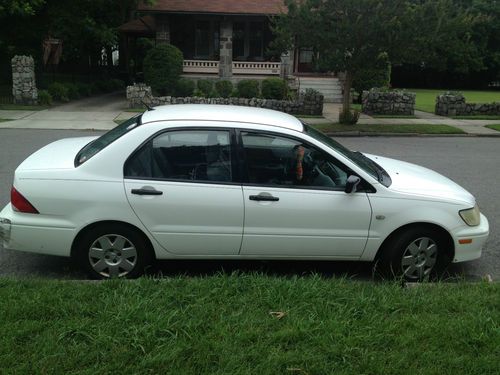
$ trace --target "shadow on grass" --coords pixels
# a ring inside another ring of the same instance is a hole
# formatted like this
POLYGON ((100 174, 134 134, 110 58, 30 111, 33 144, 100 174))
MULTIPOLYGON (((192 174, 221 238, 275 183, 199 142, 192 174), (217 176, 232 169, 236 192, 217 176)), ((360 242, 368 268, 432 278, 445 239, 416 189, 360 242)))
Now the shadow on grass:
MULTIPOLYGON (((248 273, 260 273, 267 276, 284 277, 320 275, 325 278, 345 278, 360 281, 380 281, 381 277, 374 275, 372 262, 340 261, 316 261, 268 260, 264 261, 252 260, 162 260, 156 262, 147 272, 147 276, 156 278, 182 276, 197 277, 211 276, 221 273, 231 274, 235 272, 248 273)), ((0 248, 0 277, 36 277, 69 280, 83 280, 88 279, 87 275, 83 272, 68 258, 11 251, 0 248)), ((482 280, 480 276, 472 274, 468 268, 468 263, 452 264, 438 279, 442 281, 455 281, 459 280, 474 281, 482 280)))

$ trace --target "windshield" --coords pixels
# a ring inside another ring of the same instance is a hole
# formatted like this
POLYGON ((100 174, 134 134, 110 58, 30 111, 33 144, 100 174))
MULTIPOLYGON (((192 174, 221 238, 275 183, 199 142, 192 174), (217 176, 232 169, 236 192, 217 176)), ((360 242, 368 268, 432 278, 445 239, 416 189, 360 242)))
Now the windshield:
POLYGON ((80 150, 76 157, 75 162, 76 167, 82 164, 88 160, 106 147, 113 142, 122 136, 136 127, 141 124, 141 114, 125 121, 116 127, 89 143, 80 150))
POLYGON ((376 179, 386 187, 390 186, 392 182, 387 172, 379 165, 360 152, 353 152, 333 139, 309 125, 304 124, 304 132, 313 138, 321 142, 347 158, 357 165, 359 167, 376 179))

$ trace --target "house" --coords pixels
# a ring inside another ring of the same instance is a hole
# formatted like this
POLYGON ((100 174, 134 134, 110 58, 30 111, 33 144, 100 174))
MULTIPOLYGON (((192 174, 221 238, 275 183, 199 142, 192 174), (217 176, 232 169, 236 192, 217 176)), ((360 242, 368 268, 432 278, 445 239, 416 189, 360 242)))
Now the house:
POLYGON ((341 101, 341 85, 338 78, 334 74, 318 75, 312 71, 312 51, 303 49, 280 55, 270 53, 268 47, 274 38, 269 18, 287 11, 284 0, 157 0, 151 5, 140 3, 138 9, 139 18, 122 25, 119 29, 122 36, 122 51, 120 55, 124 57, 124 65, 130 67, 130 61, 138 61, 141 53, 138 41, 142 38, 148 38, 156 43, 171 43, 180 49, 184 54, 183 72, 185 76, 196 78, 218 77, 235 81, 250 78, 262 79, 266 77, 277 76, 290 80, 300 89, 313 88, 323 92, 327 101, 341 101))

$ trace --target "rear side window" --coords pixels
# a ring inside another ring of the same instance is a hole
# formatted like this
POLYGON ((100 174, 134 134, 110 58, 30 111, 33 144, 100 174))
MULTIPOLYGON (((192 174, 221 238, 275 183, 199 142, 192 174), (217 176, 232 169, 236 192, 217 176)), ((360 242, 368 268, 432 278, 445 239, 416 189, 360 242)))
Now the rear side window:
POLYGON ((230 132, 223 130, 182 130, 164 133, 150 140, 131 156, 127 162, 124 171, 125 177, 140 179, 160 179, 186 181, 215 182, 233 182, 230 132))
POLYGON ((104 134, 100 137, 91 142, 82 148, 77 155, 75 161, 75 166, 79 166, 91 158, 110 144, 122 136, 135 128, 140 124, 141 116, 136 116, 126 121, 104 134))

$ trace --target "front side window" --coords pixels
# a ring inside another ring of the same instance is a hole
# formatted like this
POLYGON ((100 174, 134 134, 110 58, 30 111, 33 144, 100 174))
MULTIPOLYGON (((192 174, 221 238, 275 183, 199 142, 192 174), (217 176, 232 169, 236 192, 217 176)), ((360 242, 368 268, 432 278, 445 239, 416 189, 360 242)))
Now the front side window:
POLYGON ((248 179, 251 184, 290 187, 323 188, 344 189, 349 174, 344 166, 329 155, 297 140, 270 134, 243 132, 242 139, 247 167, 248 179))
POLYGON ((125 177, 144 179, 161 179, 187 181, 228 182, 233 181, 230 139, 230 131, 208 130, 180 130, 164 133, 150 140, 131 156, 127 162, 124 171, 125 177))
POLYGON ((110 144, 122 136, 135 128, 141 124, 141 115, 139 115, 123 122, 123 123, 112 129, 98 138, 88 144, 80 150, 75 159, 75 166, 79 166, 88 160, 110 144))

